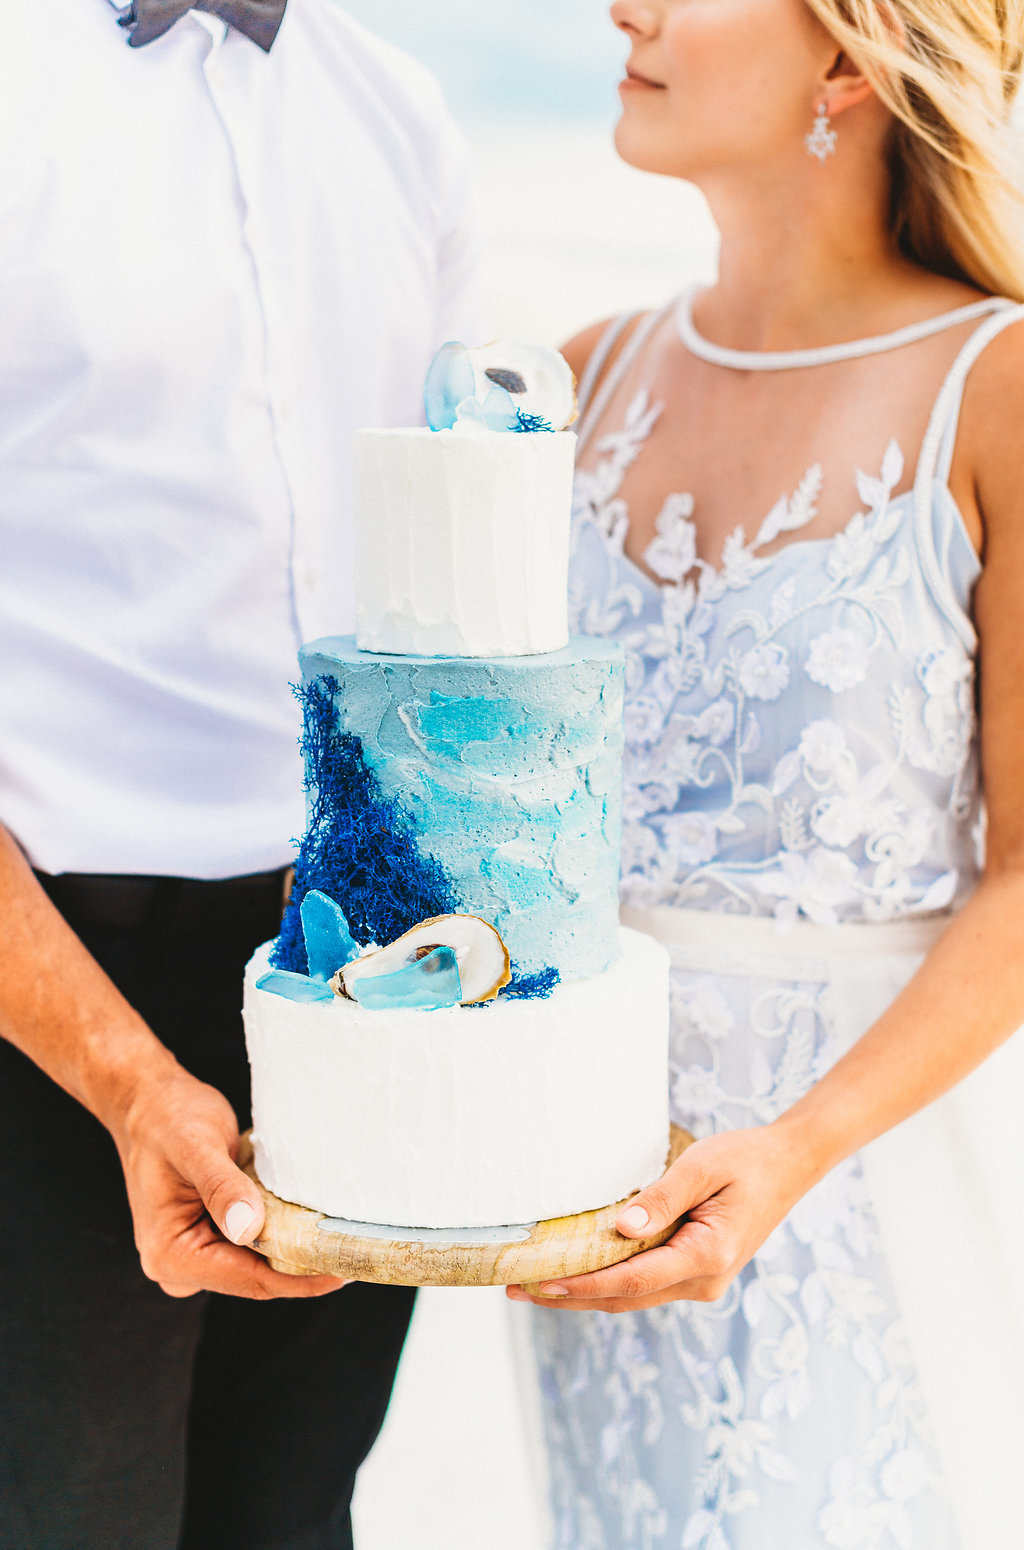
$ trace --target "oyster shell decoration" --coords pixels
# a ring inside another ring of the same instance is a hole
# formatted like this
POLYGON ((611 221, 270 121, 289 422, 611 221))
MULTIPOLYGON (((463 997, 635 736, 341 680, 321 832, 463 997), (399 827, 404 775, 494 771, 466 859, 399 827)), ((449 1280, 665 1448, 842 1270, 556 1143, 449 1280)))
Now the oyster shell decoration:
POLYGON ((567 362, 556 350, 540 345, 499 340, 474 349, 452 340, 441 347, 428 369, 424 394, 427 419, 431 429, 478 428, 500 431, 547 431, 564 429, 576 419, 575 378, 567 362))
POLYGON ((420 1005, 436 1006, 479 1003, 493 999, 511 979, 510 957, 501 936, 492 926, 475 916, 454 914, 427 919, 384 948, 364 953, 341 967, 330 982, 333 991, 367 1006, 420 1005), (410 993, 416 1000, 403 999, 410 993))
POLYGON ((485 397, 494 387, 503 388, 512 397, 515 408, 527 416, 547 422, 554 431, 568 427, 577 418, 576 380, 567 362, 559 352, 546 346, 502 341, 495 342, 468 351, 475 378, 477 397, 485 397))

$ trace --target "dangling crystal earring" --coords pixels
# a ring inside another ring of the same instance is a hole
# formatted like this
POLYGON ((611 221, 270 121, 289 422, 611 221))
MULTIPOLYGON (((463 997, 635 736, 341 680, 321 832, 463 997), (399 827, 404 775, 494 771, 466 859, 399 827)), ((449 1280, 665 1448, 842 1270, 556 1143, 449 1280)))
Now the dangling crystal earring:
POLYGON ((830 128, 830 121, 825 102, 821 102, 818 106, 812 132, 805 136, 805 143, 808 153, 818 159, 823 164, 829 155, 835 154, 837 137, 837 133, 830 128))

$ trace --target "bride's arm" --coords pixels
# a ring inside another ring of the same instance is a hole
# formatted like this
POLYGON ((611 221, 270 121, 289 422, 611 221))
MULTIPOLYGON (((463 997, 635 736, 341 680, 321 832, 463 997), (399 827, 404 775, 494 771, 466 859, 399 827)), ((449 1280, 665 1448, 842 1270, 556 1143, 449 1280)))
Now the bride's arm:
POLYGON ((647 1307, 678 1298, 717 1299, 800 1197, 837 1163, 946 1092, 1024 1023, 1024 491, 1018 449, 1024 409, 1024 330, 1017 325, 993 342, 968 381, 953 488, 982 549, 984 568, 975 599, 980 645, 981 750, 988 822, 985 877, 904 990, 850 1051, 782 1117, 765 1127, 721 1133, 695 1143, 658 1182, 636 1195, 617 1223, 626 1236, 643 1237, 687 1216, 668 1244, 596 1274, 546 1284, 541 1304, 615 1311, 647 1307))

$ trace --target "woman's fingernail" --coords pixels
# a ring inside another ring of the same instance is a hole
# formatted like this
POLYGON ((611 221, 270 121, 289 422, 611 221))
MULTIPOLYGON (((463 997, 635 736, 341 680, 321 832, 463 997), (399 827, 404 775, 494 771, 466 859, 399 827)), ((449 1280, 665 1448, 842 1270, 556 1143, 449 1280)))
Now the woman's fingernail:
POLYGON ((569 1295, 567 1287, 557 1285, 543 1285, 539 1288, 542 1296, 553 1298, 565 1297, 569 1295))
POLYGON ((648 1212, 641 1205, 633 1205, 622 1211, 619 1216, 618 1223, 630 1230, 638 1231, 648 1227, 650 1220, 648 1212))
POLYGON ((520 1287, 506 1287, 506 1295, 510 1300, 521 1301, 530 1301, 529 1296, 520 1287))
POLYGON ((256 1211, 245 1201, 235 1201, 226 1211, 224 1221, 225 1234, 231 1241, 238 1243, 245 1237, 256 1217, 256 1211))

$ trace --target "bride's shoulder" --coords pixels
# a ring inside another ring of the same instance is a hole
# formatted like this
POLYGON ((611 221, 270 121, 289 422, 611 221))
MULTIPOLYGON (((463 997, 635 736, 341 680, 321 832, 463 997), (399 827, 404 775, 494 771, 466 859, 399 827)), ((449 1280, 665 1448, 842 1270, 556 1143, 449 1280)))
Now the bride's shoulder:
POLYGON ((575 335, 559 347, 579 383, 583 379, 591 363, 598 368, 597 378, 591 385, 592 390, 603 379, 622 353, 646 314, 638 312, 609 317, 591 325, 575 335))
POLYGON ((986 537, 1005 522, 1011 522, 1018 532, 1024 533, 1024 497, 1020 477, 1021 427, 1024 423, 1024 308, 1018 308, 980 353, 965 381, 958 437, 958 454, 962 457, 978 495, 986 537))
POLYGON ((559 346, 560 352, 568 363, 578 379, 582 376, 592 356, 609 329, 616 322, 616 318, 606 318, 587 327, 559 346))

